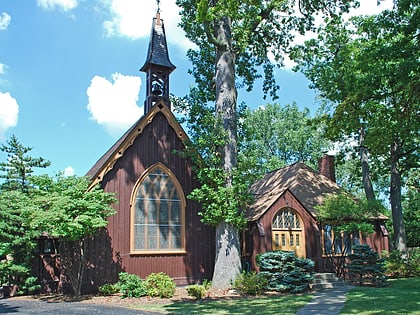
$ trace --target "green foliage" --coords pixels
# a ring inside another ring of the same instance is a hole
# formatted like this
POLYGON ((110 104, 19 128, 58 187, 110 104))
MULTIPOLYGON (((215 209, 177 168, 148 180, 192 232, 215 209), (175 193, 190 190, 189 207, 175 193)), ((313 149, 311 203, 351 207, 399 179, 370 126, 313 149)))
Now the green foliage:
POLYGON ((294 14, 297 6, 285 1, 257 1, 253 0, 239 1, 226 0, 216 1, 176 0, 177 5, 181 8, 181 21, 180 25, 186 33, 187 38, 196 44, 198 49, 188 51, 188 56, 192 64, 191 72, 195 78, 198 90, 202 91, 203 103, 214 100, 215 90, 213 83, 216 54, 216 50, 224 45, 229 46, 236 56, 235 60, 236 66, 237 86, 244 87, 248 91, 252 90, 257 79, 262 78, 263 84, 262 89, 265 95, 275 98, 279 88, 275 81, 274 75, 276 66, 282 65, 284 56, 295 34, 300 33, 314 29, 314 15, 322 12, 327 16, 338 14, 342 11, 348 11, 353 1, 349 0, 333 1, 299 1, 299 10, 305 14, 294 14), (231 43, 223 43, 216 35, 216 26, 224 17, 228 17, 231 22, 231 43))
POLYGON ((240 294, 251 295, 257 295, 263 293, 267 286, 268 282, 265 275, 260 273, 257 273, 254 271, 246 273, 246 272, 241 273, 235 280, 233 286, 240 294))
POLYGON ((260 274, 265 276, 268 282, 267 289, 276 291, 296 293, 306 290, 313 279, 313 272, 314 262, 309 259, 297 258, 294 252, 276 251, 271 251, 259 255, 256 257, 257 263, 260 269, 260 274))
POLYGON ((112 284, 109 283, 102 285, 98 288, 99 293, 103 295, 111 295, 121 292, 120 283, 116 283, 112 284))
POLYGON ((200 300, 204 297, 207 290, 205 286, 203 285, 197 284, 193 284, 195 285, 190 285, 186 287, 188 295, 193 297, 198 300, 200 300))
POLYGON ((23 146, 13 134, 6 144, 0 147, 0 151, 7 153, 7 162, 0 162, 0 171, 5 174, 0 174, 0 178, 5 179, 5 182, 1 184, 1 190, 7 190, 9 191, 18 190, 26 193, 30 187, 28 180, 34 171, 33 168, 45 168, 49 166, 50 162, 41 157, 35 158, 28 155, 28 154, 33 148, 23 146))
POLYGON ((18 294, 23 294, 21 295, 28 294, 33 294, 37 292, 41 287, 41 286, 37 277, 32 276, 28 276, 30 277, 25 278, 24 283, 20 286, 19 287, 18 294))
POLYGON ((386 211, 379 201, 369 201, 365 199, 356 200, 349 195, 344 193, 340 194, 327 197, 323 204, 316 207, 319 212, 318 215, 318 219, 325 224, 329 224, 333 226, 336 231, 352 233, 350 232, 359 231, 368 234, 374 231, 372 223, 368 223, 374 218, 377 217, 380 213, 386 211))
POLYGON ((375 156, 375 160, 381 162, 381 173, 387 172, 390 179, 390 199, 394 228, 394 240, 396 248, 402 251, 406 250, 403 215, 401 204, 401 187, 404 183, 406 173, 413 169, 419 168, 420 160, 419 144, 420 134, 420 94, 418 88, 420 84, 420 66, 418 32, 418 20, 419 10, 418 1, 396 1, 393 9, 384 11, 377 15, 353 17, 349 22, 339 18, 328 19, 326 24, 320 27, 318 38, 308 41, 303 45, 298 46, 292 53, 292 58, 300 65, 296 68, 302 71, 311 81, 313 87, 317 89, 331 108, 326 118, 330 137, 337 141, 342 141, 353 136, 360 129, 362 121, 366 134, 364 143, 369 149, 370 155, 375 156))
POLYGON ((419 171, 416 173, 413 172, 412 177, 414 182, 408 185, 406 193, 403 200, 403 212, 404 218, 407 237, 407 247, 420 247, 420 188, 415 185, 420 186, 419 171))
POLYGON ((132 274, 127 273, 122 271, 119 275, 118 288, 119 286, 123 298, 130 297, 140 297, 145 296, 148 294, 148 290, 145 283, 139 276, 132 274))
POLYGON ((278 104, 269 104, 254 110, 247 109, 241 117, 241 127, 239 130, 239 161, 247 165, 249 174, 261 175, 278 168, 300 161, 306 161, 304 162, 315 169, 318 165, 318 160, 321 156, 322 152, 331 148, 331 144, 324 135, 325 131, 325 124, 316 119, 310 117, 309 109, 305 108, 302 112, 294 102, 283 107, 278 104))
POLYGON ((147 296, 154 297, 169 298, 173 296, 175 292, 176 286, 174 280, 166 274, 162 272, 158 273, 152 273, 143 280, 138 276, 134 274, 130 274, 122 271, 119 275, 119 279, 118 283, 114 285, 109 285, 102 289, 104 290, 111 291, 115 289, 119 289, 122 294, 122 298, 129 297, 138 297, 147 296))
POLYGON ((55 178, 44 176, 33 177, 31 181, 39 189, 33 193, 33 198, 39 207, 39 211, 32 213, 31 220, 31 226, 40 233, 44 231, 53 236, 68 240, 79 240, 87 235, 91 235, 99 228, 107 226, 107 218, 116 212, 110 205, 117 201, 113 194, 104 192, 98 185, 89 190, 90 180, 86 177, 79 177, 75 176, 69 177, 59 175, 55 178))
POLYGON ((163 272, 157 273, 152 273, 145 278, 144 284, 146 288, 148 296, 153 297, 169 298, 173 297, 174 293, 175 293, 176 285, 173 279, 163 272))
POLYGON ((385 260, 386 276, 393 278, 418 277, 420 276, 420 249, 416 248, 408 251, 406 255, 402 255, 400 252, 395 250, 385 254, 385 260))
POLYGON ((346 266, 348 271, 347 270, 347 275, 350 282, 354 284, 363 285, 369 284, 372 285, 381 286, 385 285, 386 280, 385 273, 385 264, 384 259, 379 257, 378 253, 373 250, 369 245, 365 244, 353 246, 353 253, 348 255, 349 262, 346 266))

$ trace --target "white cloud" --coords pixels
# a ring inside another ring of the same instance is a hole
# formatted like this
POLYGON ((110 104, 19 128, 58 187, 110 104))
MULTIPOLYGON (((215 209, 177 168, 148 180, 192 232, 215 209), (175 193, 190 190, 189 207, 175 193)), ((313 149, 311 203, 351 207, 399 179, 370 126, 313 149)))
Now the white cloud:
POLYGON ((91 81, 91 83, 87 90, 88 100, 87 108, 91 114, 91 118, 99 124, 104 126, 108 132, 114 136, 118 135, 132 125, 136 120, 140 118, 143 113, 143 108, 138 106, 137 104, 141 83, 141 78, 136 76, 126 76, 119 73, 113 73, 111 81, 99 76, 95 76, 91 81))
POLYGON ((6 130, 17 125, 18 117, 19 107, 16 100, 8 92, 4 93, 0 93, 0 139, 4 139, 6 130))
MULTIPOLYGON (((156 14, 157 6, 155 1, 111 0, 103 2, 111 15, 110 19, 104 22, 104 27, 108 36, 120 36, 135 39, 149 37, 152 23, 152 19, 156 14)), ((175 44, 184 49, 192 47, 192 43, 186 39, 185 34, 177 25, 180 22, 179 9, 174 0, 161 1, 160 7, 161 17, 164 20, 165 30, 168 42, 175 44)))
POLYGON ((4 74, 5 72, 6 66, 4 64, 0 63, 0 76, 4 74))
POLYGON ((37 0, 37 5, 42 8, 48 10, 59 9, 65 12, 70 11, 74 9, 78 6, 78 1, 76 0, 37 0))
POLYGON ((0 30, 5 30, 7 29, 9 25, 11 20, 11 16, 6 13, 7 12, 2 12, 0 15, 0 30))
POLYGON ((67 177, 73 176, 75 175, 75 171, 73 167, 69 166, 65 168, 63 172, 63 175, 67 177))

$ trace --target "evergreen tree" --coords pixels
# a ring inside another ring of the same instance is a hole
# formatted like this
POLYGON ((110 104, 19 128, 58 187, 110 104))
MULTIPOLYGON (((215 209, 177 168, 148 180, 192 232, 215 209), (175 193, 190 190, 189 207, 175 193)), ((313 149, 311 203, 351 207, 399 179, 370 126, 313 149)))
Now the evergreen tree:
POLYGON ((23 146, 13 134, 8 141, 0 147, 0 150, 7 154, 7 162, 0 162, 0 172, 4 172, 0 176, 5 180, 0 187, 3 190, 18 190, 24 192, 28 192, 28 179, 33 173, 35 168, 47 168, 51 163, 40 156, 36 158, 28 155, 28 154, 33 148, 23 146))

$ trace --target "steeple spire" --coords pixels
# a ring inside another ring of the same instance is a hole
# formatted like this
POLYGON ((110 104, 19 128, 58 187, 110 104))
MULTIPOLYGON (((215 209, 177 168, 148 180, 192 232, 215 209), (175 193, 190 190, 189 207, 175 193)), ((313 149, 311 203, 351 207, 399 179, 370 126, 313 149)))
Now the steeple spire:
POLYGON ((146 80, 147 85, 146 98, 144 106, 144 111, 145 115, 160 99, 170 108, 169 93, 169 75, 176 67, 170 62, 168 51, 164 26, 163 20, 160 17, 159 0, 157 0, 158 9, 157 10, 156 16, 153 20, 147 58, 145 63, 140 71, 145 72, 147 77, 146 80))

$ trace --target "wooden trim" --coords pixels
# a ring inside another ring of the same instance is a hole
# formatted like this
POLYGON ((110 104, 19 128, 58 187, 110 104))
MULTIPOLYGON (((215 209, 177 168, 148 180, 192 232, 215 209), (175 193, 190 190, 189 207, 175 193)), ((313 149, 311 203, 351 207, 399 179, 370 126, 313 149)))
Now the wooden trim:
POLYGON ((183 255, 187 254, 187 250, 171 251, 157 250, 153 251, 149 250, 147 251, 130 251, 129 255, 132 256, 152 255, 183 255))
POLYGON ((162 113, 166 118, 168 122, 169 126, 173 128, 178 138, 183 142, 189 139, 182 127, 177 121, 170 109, 162 102, 160 102, 153 106, 151 110, 144 116, 134 125, 133 125, 129 131, 129 133, 118 147, 114 151, 108 159, 100 168, 92 178, 92 181, 88 189, 89 192, 92 188, 96 185, 102 181, 104 177, 114 166, 118 159, 122 157, 127 149, 131 146, 139 135, 142 134, 146 126, 150 124, 158 113, 162 113))
POLYGON ((178 180, 171 170, 162 163, 158 162, 146 169, 136 182, 133 188, 130 199, 130 255, 155 254, 186 254, 185 223, 185 217, 186 201, 184 192, 178 180), (168 175, 174 184, 177 191, 181 200, 181 248, 176 250, 159 249, 153 250, 148 249, 143 251, 136 250, 134 247, 135 240, 134 233, 135 209, 135 199, 137 195, 138 189, 145 178, 156 168, 160 168, 164 170, 168 175))

